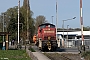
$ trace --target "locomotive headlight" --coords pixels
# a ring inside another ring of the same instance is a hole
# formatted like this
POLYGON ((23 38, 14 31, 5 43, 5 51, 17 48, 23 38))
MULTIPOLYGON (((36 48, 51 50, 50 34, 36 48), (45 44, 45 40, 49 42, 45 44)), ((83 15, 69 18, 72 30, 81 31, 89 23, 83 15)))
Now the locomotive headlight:
POLYGON ((51 37, 48 37, 48 39, 49 41, 51 37))

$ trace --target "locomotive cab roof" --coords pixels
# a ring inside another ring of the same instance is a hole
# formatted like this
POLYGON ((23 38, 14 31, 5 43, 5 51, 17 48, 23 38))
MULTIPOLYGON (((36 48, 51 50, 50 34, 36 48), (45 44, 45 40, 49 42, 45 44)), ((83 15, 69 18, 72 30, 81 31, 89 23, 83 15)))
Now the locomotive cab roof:
POLYGON ((48 23, 44 23, 38 26, 39 27, 45 25, 51 25, 56 26, 54 24, 48 23))

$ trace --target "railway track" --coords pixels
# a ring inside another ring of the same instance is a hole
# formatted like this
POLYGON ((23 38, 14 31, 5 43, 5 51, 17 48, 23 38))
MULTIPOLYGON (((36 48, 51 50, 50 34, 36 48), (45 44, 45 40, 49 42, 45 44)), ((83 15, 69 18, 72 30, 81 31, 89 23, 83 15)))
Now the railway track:
POLYGON ((43 54, 49 58, 49 59, 54 60, 80 60, 80 54, 79 56, 78 52, 43 52, 39 50, 36 46, 32 46, 33 49, 37 52, 39 52, 43 54))
POLYGON ((52 60, 80 60, 80 55, 78 54, 66 53, 54 52, 53 53, 51 52, 52 53, 48 52, 50 53, 46 52, 42 53, 52 60))

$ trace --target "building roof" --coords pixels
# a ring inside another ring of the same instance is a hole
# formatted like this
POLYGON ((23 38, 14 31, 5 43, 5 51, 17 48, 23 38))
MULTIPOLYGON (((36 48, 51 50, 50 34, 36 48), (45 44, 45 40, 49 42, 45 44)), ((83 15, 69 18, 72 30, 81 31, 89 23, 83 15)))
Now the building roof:
MULTIPOLYGON (((78 35, 76 36, 81 35, 81 31, 74 31, 72 32, 68 32, 64 32, 64 35, 67 35, 67 34, 68 33, 68 35, 70 35, 78 35)), ((83 31, 83 35, 90 35, 90 31, 83 31)), ((57 34, 62 34, 63 36, 63 32, 57 32, 57 34)))

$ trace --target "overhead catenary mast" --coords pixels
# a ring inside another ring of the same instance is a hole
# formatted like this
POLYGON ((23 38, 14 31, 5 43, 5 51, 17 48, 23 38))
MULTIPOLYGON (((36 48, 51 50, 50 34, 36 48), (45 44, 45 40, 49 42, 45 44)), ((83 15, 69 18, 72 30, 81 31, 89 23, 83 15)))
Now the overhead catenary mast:
POLYGON ((80 0, 80 16, 81 28, 81 33, 82 41, 82 45, 84 45, 84 41, 83 30, 83 15, 82 4, 82 0, 80 0))
POLYGON ((57 2, 59 1, 56 0, 56 41, 57 39, 57 28, 58 22, 57 24, 58 20, 58 11, 57 10, 58 6, 57 2))

